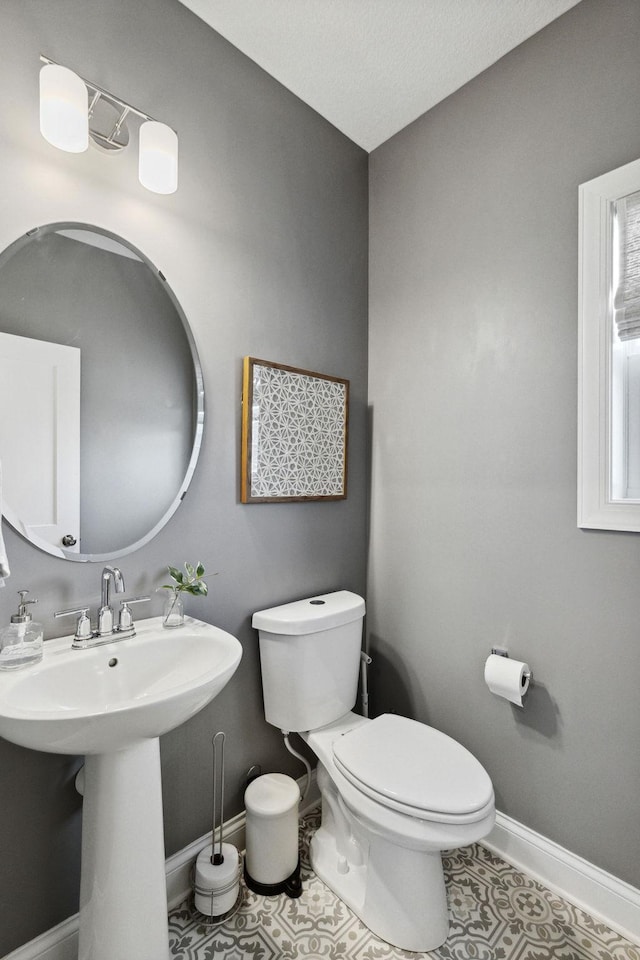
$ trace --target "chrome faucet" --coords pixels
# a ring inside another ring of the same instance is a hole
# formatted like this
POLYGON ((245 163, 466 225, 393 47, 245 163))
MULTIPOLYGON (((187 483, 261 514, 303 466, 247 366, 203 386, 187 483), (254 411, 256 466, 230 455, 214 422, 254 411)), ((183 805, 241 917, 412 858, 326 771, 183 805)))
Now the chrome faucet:
POLYGON ((118 567, 104 566, 101 577, 101 604, 98 615, 97 633, 99 637, 110 636, 113 632, 113 622, 114 624, 113 611, 110 605, 110 588, 111 580, 113 579, 114 588, 116 593, 123 593, 125 589, 124 579, 121 572, 118 567))
POLYGON ((113 582, 115 593, 123 593, 125 589, 124 579, 118 567, 104 566, 101 576, 101 602, 98 614, 96 631, 92 630, 88 606, 76 609, 53 613, 56 618, 75 614, 79 615, 72 647, 82 649, 113 641, 135 636, 135 630, 130 605, 150 600, 149 595, 121 601, 118 625, 114 625, 114 614, 111 607, 110 596, 111 581, 113 582))

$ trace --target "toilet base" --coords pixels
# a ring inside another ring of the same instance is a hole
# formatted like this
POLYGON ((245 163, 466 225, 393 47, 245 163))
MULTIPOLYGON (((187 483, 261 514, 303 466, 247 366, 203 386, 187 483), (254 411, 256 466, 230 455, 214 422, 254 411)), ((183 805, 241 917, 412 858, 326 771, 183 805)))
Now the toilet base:
POLYGON ((427 952, 440 946, 447 938, 449 926, 447 903, 441 856, 439 851, 412 850, 381 837, 356 820, 336 790, 326 771, 322 770, 319 780, 322 796, 322 824, 310 842, 310 860, 315 873, 362 921, 372 932, 393 946, 410 951, 427 952))

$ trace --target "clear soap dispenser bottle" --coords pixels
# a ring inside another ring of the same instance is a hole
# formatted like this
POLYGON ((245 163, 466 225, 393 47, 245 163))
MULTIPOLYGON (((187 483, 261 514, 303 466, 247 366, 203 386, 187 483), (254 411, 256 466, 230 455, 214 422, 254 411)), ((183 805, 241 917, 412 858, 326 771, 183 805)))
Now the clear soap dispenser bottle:
POLYGON ((10 624, 0 634, 0 670, 9 670, 21 668, 36 663, 42 659, 43 653, 43 630, 42 625, 33 621, 31 614, 27 612, 27 605, 37 603, 37 599, 25 600, 28 590, 22 590, 18 592, 20 599, 19 608, 17 614, 12 615, 10 624))

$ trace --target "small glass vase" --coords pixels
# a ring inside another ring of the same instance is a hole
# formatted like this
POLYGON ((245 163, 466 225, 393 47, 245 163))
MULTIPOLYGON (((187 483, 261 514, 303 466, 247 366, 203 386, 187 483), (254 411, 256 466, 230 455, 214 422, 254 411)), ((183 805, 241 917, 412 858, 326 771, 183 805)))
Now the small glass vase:
POLYGON ((176 628, 184 625, 184 608, 182 596, 179 591, 168 591, 164 603, 162 626, 165 628, 176 628))

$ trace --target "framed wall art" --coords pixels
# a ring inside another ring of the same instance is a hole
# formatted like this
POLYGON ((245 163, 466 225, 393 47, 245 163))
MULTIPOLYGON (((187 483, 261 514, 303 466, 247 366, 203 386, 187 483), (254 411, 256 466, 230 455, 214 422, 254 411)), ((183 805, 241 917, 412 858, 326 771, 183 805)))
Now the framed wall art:
POLYGON ((344 499, 347 494, 347 444, 349 381, 277 363, 245 356, 243 374, 241 492, 241 502, 248 503, 344 499))

